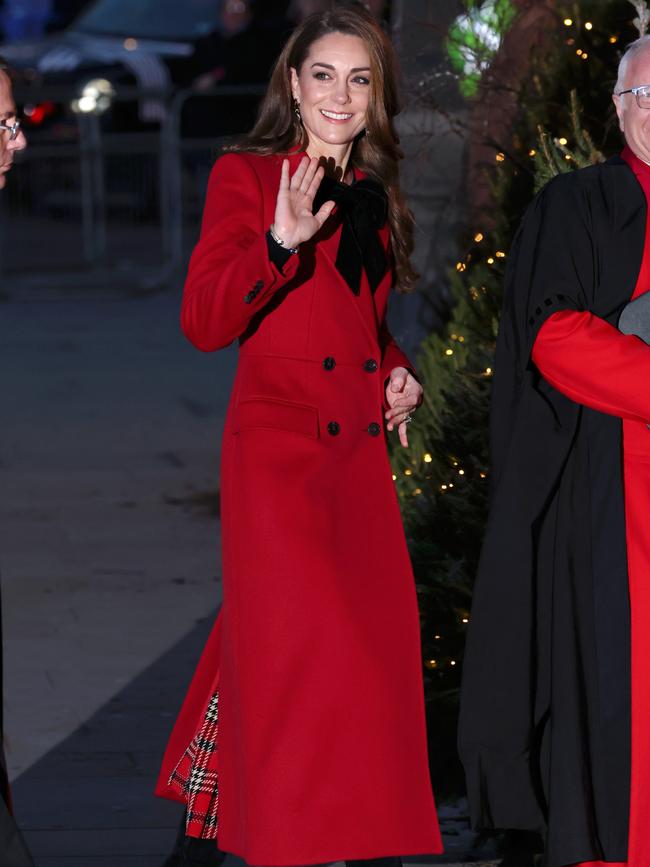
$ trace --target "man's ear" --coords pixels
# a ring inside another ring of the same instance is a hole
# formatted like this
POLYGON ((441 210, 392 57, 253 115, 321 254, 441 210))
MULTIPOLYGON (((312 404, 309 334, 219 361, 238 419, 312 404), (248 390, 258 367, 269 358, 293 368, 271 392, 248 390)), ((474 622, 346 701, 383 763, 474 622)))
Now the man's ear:
POLYGON ((617 115, 619 123, 619 127, 622 132, 624 132, 623 105, 623 97, 613 93, 612 98, 615 105, 617 115))

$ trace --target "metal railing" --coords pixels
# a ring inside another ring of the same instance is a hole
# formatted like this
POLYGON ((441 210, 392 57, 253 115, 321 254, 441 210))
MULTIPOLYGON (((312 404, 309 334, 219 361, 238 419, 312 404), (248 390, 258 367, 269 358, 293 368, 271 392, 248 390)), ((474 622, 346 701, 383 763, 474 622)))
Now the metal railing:
MULTIPOLYGON (((27 147, 17 158, 0 198, 0 266, 18 288, 22 284, 123 286, 136 290, 150 289, 180 278, 197 233, 209 171, 226 137, 218 135, 218 112, 229 102, 258 100, 265 87, 240 86, 199 91, 188 89, 171 95, 153 91, 124 90, 117 93, 111 109, 145 100, 159 100, 163 108, 161 124, 134 132, 113 130, 105 116, 73 114, 49 136, 34 134, 27 147), (187 136, 184 113, 188 108, 210 120, 217 120, 211 134, 187 136)), ((76 95, 59 90, 39 92, 39 100, 70 101, 76 95)), ((19 105, 25 95, 16 93, 19 105)))

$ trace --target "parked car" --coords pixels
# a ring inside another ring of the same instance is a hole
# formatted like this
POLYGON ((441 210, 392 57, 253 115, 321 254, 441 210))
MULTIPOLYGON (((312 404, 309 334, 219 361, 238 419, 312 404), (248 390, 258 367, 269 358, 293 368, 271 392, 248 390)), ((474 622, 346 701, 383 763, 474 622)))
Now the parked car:
POLYGON ((78 127, 74 114, 100 115, 102 127, 112 130, 141 130, 159 125, 176 91, 196 85, 253 85, 252 94, 197 98, 194 106, 189 102, 184 117, 184 132, 188 135, 226 135, 246 130, 253 122, 259 98, 270 69, 286 38, 288 27, 283 0, 120 0, 97 0, 66 29, 36 42, 15 43, 0 47, 0 52, 18 72, 17 93, 25 111, 27 125, 59 138, 70 138, 78 127), (135 88, 150 94, 141 98, 121 100, 120 92, 135 88))

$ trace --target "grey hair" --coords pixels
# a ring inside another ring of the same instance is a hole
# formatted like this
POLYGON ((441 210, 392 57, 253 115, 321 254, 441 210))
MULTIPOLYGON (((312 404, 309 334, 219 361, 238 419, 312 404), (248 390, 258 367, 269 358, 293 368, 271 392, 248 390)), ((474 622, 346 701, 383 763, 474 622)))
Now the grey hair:
POLYGON ((629 45, 621 58, 619 64, 617 81, 613 92, 617 94, 624 89, 626 75, 631 60, 643 51, 650 51, 650 35, 644 35, 629 45))

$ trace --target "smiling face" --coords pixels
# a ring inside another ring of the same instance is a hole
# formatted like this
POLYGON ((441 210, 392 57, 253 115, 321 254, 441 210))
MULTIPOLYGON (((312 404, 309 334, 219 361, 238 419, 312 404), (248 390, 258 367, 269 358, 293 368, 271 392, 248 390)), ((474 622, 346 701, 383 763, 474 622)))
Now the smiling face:
MULTIPOLYGON (((27 143, 22 129, 14 141, 10 141, 10 131, 0 128, 0 189, 4 188, 6 181, 6 174, 12 166, 15 152, 24 149, 27 143)), ((11 80, 5 71, 0 71, 0 119, 11 124, 16 120, 16 108, 13 97, 11 80)))
POLYGON ((371 63, 368 48, 362 39, 357 36, 336 32, 327 34, 314 42, 300 70, 291 69, 292 96, 299 103, 303 124, 308 136, 308 150, 311 156, 333 156, 339 164, 344 155, 350 151, 353 141, 366 128, 366 115, 370 96, 371 78, 371 63))
MULTIPOLYGON (((621 130, 630 149, 643 161, 650 164, 650 109, 639 108, 635 95, 631 93, 626 93, 621 96, 614 95, 614 100, 621 130)), ((635 54, 630 58, 620 90, 645 85, 650 85, 650 50, 643 50, 635 54)))

